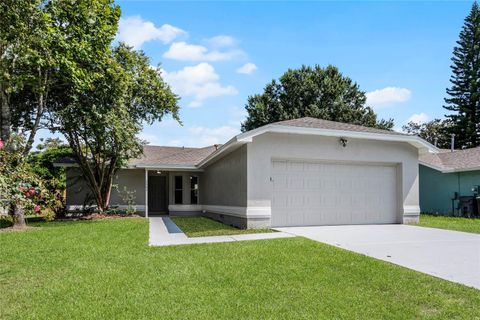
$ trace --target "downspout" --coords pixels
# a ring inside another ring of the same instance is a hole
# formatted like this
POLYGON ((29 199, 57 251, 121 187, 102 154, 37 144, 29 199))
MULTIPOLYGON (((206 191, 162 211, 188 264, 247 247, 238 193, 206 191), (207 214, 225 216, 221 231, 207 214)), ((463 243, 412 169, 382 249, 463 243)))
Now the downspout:
MULTIPOLYGON (((461 196, 460 191, 461 181, 460 176, 460 172, 457 172, 457 188, 459 197, 461 196)), ((458 203, 457 208, 457 214, 460 214, 459 209, 458 209, 460 205, 458 203)))

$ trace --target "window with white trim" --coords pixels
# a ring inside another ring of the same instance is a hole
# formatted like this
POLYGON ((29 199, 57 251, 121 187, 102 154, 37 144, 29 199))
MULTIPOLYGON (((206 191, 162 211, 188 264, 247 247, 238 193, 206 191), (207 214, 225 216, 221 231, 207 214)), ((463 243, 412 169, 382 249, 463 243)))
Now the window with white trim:
POLYGON ((183 202, 183 176, 174 176, 174 203, 177 204, 182 204, 183 202))
POLYGON ((190 194, 191 204, 198 204, 198 176, 190 176, 190 194))

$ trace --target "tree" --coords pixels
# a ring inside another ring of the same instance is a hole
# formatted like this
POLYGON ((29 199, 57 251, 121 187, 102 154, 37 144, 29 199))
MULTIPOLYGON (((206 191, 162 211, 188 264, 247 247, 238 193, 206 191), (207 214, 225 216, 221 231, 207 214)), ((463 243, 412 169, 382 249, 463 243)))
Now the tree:
POLYGON ((38 151, 34 151, 29 153, 27 160, 31 167, 33 172, 41 179, 50 192, 54 193, 57 191, 62 192, 66 189, 66 185, 65 168, 61 167, 55 167, 54 163, 62 158, 73 157, 73 153, 70 147, 59 140, 48 138, 44 143, 37 146, 38 151))
POLYGON ((43 10, 46 3, 46 0, 5 0, 0 3, 0 100, 1 104, 0 123, 0 138, 7 142, 13 128, 18 133, 29 135, 23 147, 23 154, 27 155, 32 146, 36 133, 40 127, 46 111, 49 88, 52 83, 52 79, 55 72, 55 65, 51 49, 52 45, 52 29, 48 27, 50 18, 43 10))
MULTIPOLYGON (((131 158, 139 156, 143 150, 141 141, 136 137, 144 124, 163 119, 163 115, 170 114, 179 121, 177 98, 163 81, 158 70, 151 68, 149 59, 141 52, 137 52, 122 44, 112 50, 112 43, 117 32, 121 9, 110 0, 5 0, 0 3, 0 66, 1 138, 9 144, 9 136, 12 128, 27 136, 21 153, 25 156, 29 153, 38 129, 44 127, 64 134, 101 211, 108 207, 114 173, 131 158)), ((15 161, 19 169, 25 164, 15 161)))
POLYGON ((342 75, 336 67, 330 65, 325 68, 316 65, 315 67, 303 66, 299 69, 290 69, 280 77, 278 81, 274 80, 266 86, 263 93, 249 96, 246 108, 248 113, 247 118, 242 124, 242 131, 247 131, 274 122, 308 116, 322 119, 380 128, 389 130, 393 128, 393 119, 377 121, 377 116, 371 108, 366 105, 366 94, 360 90, 358 85, 349 78, 342 75))
POLYGON ((451 144, 451 138, 449 134, 448 134, 451 124, 449 120, 434 119, 434 120, 424 123, 409 122, 408 124, 403 126, 402 129, 405 133, 416 135, 440 148, 450 148, 451 144))
POLYGON ((457 42, 457 46, 454 47, 451 67, 452 75, 450 79, 451 87, 447 89, 448 98, 445 98, 445 109, 454 112, 445 116, 452 120, 452 122, 449 132, 455 134, 455 148, 468 148, 480 146, 480 9, 478 4, 475 0, 469 15, 465 18, 464 25, 461 31, 457 42))
POLYGON ((46 139, 41 139, 41 143, 37 145, 37 151, 30 152, 27 159, 32 171, 38 178, 42 180, 44 186, 56 201, 51 202, 52 206, 51 208, 57 216, 64 213, 66 184, 66 172, 64 167, 57 167, 53 164, 64 157, 73 157, 73 153, 70 147, 63 142, 58 138, 48 138, 46 139))
POLYGON ((98 209, 101 213, 108 208, 111 190, 114 176, 118 169, 126 165, 129 159, 137 157, 143 152, 143 142, 136 137, 140 133, 143 124, 162 119, 164 115, 170 114, 178 121, 178 111, 177 98, 163 81, 160 75, 160 70, 151 69, 149 60, 143 53, 134 51, 121 43, 111 53, 104 66, 103 76, 95 82, 94 90, 83 91, 82 99, 65 106, 59 114, 57 120, 73 151, 85 179, 95 199, 98 209))
MULTIPOLYGON (((73 152, 84 177, 94 197, 99 211, 103 212, 108 208, 113 179, 117 170, 126 164, 130 158, 138 157, 143 151, 142 141, 136 137, 144 124, 159 120, 168 113, 178 120, 178 111, 177 98, 162 80, 159 69, 152 69, 148 57, 122 44, 111 50, 110 45, 116 32, 118 17, 117 13, 112 6, 104 15, 109 17, 106 21, 109 25, 98 31, 92 41, 105 44, 94 51, 80 55, 80 61, 74 60, 72 64, 78 66, 65 72, 66 93, 58 101, 58 110, 55 114, 55 121, 58 125, 58 129, 66 138, 73 152), (81 68, 81 73, 88 76, 81 79, 76 79, 77 68, 81 68)), ((77 26, 69 24, 70 29, 89 27, 81 24, 77 26)), ((69 34, 65 42, 72 43, 72 36, 69 34)), ((77 7, 68 10, 83 10, 77 7)), ((84 16, 82 11, 75 16, 84 16)), ((106 7, 101 7, 97 10, 106 10, 106 7)), ((88 47, 82 45, 78 50, 88 47)))

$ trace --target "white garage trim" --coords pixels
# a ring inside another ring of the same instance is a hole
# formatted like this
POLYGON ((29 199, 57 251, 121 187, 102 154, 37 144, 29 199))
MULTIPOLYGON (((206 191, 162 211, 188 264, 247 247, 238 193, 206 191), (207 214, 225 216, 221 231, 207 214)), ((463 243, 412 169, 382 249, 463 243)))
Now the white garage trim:
POLYGON ((225 155, 239 147, 240 145, 252 142, 254 137, 258 136, 265 133, 282 133, 306 135, 311 135, 337 137, 343 137, 370 140, 394 142, 406 142, 418 149, 420 154, 431 152, 439 152, 439 149, 433 145, 417 136, 399 135, 384 133, 377 133, 353 131, 340 130, 317 128, 312 128, 288 126, 269 124, 247 132, 239 134, 231 139, 214 152, 201 161, 197 166, 198 168, 202 168, 220 156, 225 155))
POLYGON ((270 218, 271 212, 271 207, 245 207, 227 206, 207 205, 203 205, 202 208, 205 211, 215 213, 228 215, 237 217, 259 219, 270 218))

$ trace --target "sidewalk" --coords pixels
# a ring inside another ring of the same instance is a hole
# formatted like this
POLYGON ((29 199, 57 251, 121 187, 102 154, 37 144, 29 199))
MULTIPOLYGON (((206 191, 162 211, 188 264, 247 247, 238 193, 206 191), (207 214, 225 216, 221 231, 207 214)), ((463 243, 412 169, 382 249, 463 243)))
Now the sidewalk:
POLYGON ((200 237, 190 238, 185 235, 173 222, 169 217, 151 217, 149 220, 149 246, 162 246, 179 245, 194 244, 209 243, 228 242, 252 240, 259 240, 279 238, 295 237, 295 235, 283 232, 262 233, 237 235, 200 237))

